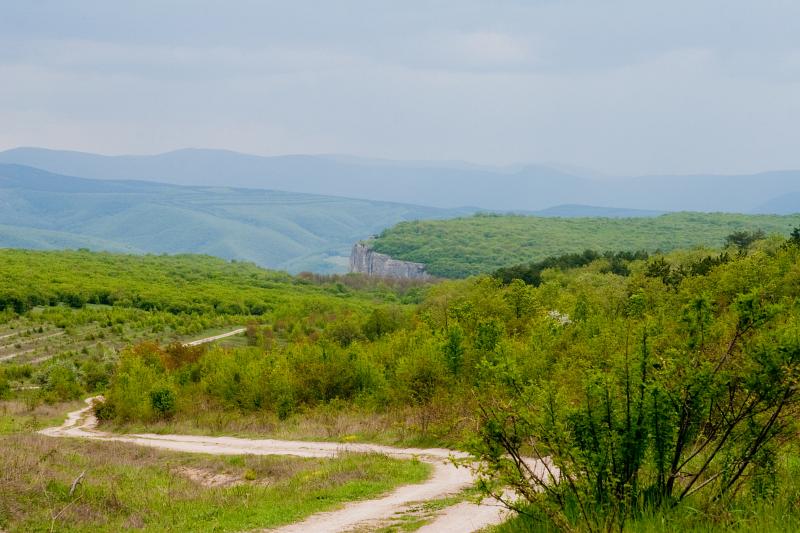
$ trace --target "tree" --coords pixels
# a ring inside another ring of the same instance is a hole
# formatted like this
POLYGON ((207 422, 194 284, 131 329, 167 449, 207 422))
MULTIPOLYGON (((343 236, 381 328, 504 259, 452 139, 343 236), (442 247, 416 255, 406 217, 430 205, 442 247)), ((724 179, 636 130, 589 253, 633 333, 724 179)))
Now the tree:
POLYGON ((174 415, 176 406, 176 394, 169 386, 161 385, 151 390, 149 394, 151 405, 155 413, 162 418, 168 418, 174 415))
POLYGON ((752 231, 737 231, 730 234, 726 237, 725 242, 726 247, 734 246, 742 253, 746 252, 754 242, 764 239, 766 235, 764 231, 760 229, 752 231))
POLYGON ((452 374, 459 375, 463 362, 464 351, 463 342, 463 330, 456 324, 449 329, 446 342, 444 346, 444 351, 445 359, 452 374))
POLYGON ((787 244, 794 246, 800 246, 800 226, 793 229, 787 242, 787 244))

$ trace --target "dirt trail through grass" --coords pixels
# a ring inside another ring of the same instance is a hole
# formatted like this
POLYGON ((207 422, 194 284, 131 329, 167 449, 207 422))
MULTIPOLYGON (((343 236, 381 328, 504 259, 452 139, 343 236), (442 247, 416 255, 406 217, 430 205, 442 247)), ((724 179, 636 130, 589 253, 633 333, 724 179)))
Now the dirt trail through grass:
MULTIPOLYGON (((306 457, 332 457, 341 452, 360 453, 378 453, 393 457, 425 461, 433 466, 433 476, 423 483, 401 487, 380 498, 350 503, 337 510, 314 515, 303 521, 275 530, 286 533, 295 531, 336 532, 374 529, 389 523, 395 518, 411 510, 415 504, 456 494, 472 484, 473 476, 469 469, 455 466, 450 459, 468 457, 463 453, 440 448, 422 449, 351 443, 313 442, 182 435, 132 434, 118 435, 96 430, 97 421, 92 412, 91 403, 100 397, 88 399, 85 408, 70 413, 62 426, 41 430, 41 434, 53 437, 72 437, 99 440, 125 442, 132 444, 176 451, 222 455, 290 455, 306 457)), ((488 500, 478 504, 463 502, 443 510, 421 531, 454 532, 474 531, 504 521, 508 511, 488 500)))
POLYGON ((246 332, 246 328, 240 328, 235 330, 225 333, 188 342, 184 343, 184 346, 195 346, 208 343, 225 338, 246 332))

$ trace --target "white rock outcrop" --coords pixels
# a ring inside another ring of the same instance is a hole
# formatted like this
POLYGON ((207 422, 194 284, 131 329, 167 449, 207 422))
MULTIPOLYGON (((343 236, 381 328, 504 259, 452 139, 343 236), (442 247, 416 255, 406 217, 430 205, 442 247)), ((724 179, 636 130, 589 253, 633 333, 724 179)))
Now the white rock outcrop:
POLYGON ((376 252, 364 243, 358 243, 353 246, 350 258, 350 272, 366 274, 370 276, 392 278, 426 279, 432 277, 425 271, 425 264, 394 259, 388 255, 376 252))

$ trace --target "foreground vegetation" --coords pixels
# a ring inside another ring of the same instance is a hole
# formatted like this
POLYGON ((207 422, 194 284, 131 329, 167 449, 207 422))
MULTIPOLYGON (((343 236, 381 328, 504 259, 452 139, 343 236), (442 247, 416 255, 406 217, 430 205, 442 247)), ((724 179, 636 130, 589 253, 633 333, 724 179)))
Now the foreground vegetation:
MULTIPOLYGON (((302 276, 292 277, 246 264, 199 256, 133 256, 87 252, 36 252, 3 249, 0 254, 0 455, 4 458, 0 480, 0 531, 118 531, 122 529, 214 531, 238 531, 288 523, 348 501, 376 496, 400 484, 419 482, 428 475, 429 466, 415 461, 397 461, 378 456, 341 457, 334 460, 238 457, 221 459, 148 450, 121 444, 69 442, 31 435, 34 431, 62 423, 66 412, 77 408, 83 396, 107 391, 121 352, 132 346, 162 346, 180 351, 183 341, 248 325, 249 337, 233 337, 215 344, 219 347, 246 346, 269 324, 273 343, 288 344, 317 337, 327 322, 339 317, 365 317, 418 300, 420 287, 403 283, 394 284, 347 277, 302 276), (71 483, 84 471, 83 483, 70 495, 71 483)), ((186 349, 186 353, 202 353, 204 348, 186 349)))
POLYGON ((280 456, 238 456, 218 457, 161 451, 118 443, 74 441, 19 434, 0 439, 0 453, 4 465, 0 473, 0 527, 11 532, 61 531, 114 532, 130 529, 149 531, 238 531, 272 527, 298 521, 311 514, 331 509, 344 502, 373 497, 401 484, 421 482, 429 475, 429 465, 416 461, 400 461, 377 455, 342 455, 334 459, 308 459, 280 456), (83 473, 84 477, 73 490, 73 482, 83 473))
MULTIPOLYGON (((156 312, 176 318, 233 317, 250 325, 242 342, 234 346, 186 347, 178 343, 135 342, 113 355, 97 371, 94 388, 108 398, 95 412, 108 429, 260 434, 284 437, 444 445, 469 450, 481 461, 484 492, 511 486, 521 498, 514 504, 521 517, 504 527, 538 531, 652 531, 671 528, 677 531, 777 530, 800 523, 797 437, 800 361, 800 230, 787 239, 751 231, 727 235, 727 250, 697 248, 664 254, 584 252, 498 270, 495 274, 422 286, 387 285, 358 278, 288 278, 265 280, 276 275, 222 262, 220 274, 207 277, 205 299, 193 303, 182 290, 168 289, 192 258, 121 259, 146 295, 154 292, 145 279, 161 280, 156 309, 132 307, 136 294, 101 304, 106 311, 156 312), (214 296, 220 305, 201 306, 214 296)), ((80 356, 53 358, 46 367, 59 370, 58 396, 43 390, 10 392, 50 401, 77 398, 90 390, 80 356), (59 369, 77 365, 72 375, 59 369)), ((89 305, 67 311, 60 299, 41 301, 56 306, 6 314, 13 320, 28 320, 37 312, 94 312, 89 305)), ((45 280, 18 295, 59 293, 45 280)), ((6 379, 20 367, 5 365, 6 379)))
POLYGON ((794 226, 800 225, 800 215, 783 216, 712 213, 674 213, 653 217, 629 218, 563 218, 524 216, 477 215, 465 218, 403 222, 383 231, 371 244, 375 250, 399 259, 424 263, 431 274, 451 278, 491 272, 502 267, 535 261, 566 253, 580 253, 587 249, 601 251, 667 251, 701 246, 722 247, 727 236, 738 231, 763 231, 767 234, 777 233, 786 236, 794 226))

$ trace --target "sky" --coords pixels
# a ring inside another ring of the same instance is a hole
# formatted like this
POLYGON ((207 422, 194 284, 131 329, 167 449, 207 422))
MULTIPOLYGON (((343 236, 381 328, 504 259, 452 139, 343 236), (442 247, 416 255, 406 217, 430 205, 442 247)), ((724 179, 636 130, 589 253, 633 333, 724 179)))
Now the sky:
POLYGON ((340 0, 336 1, 200 0, 5 0, 0 3, 0 150, 29 145, 109 154, 156 153, 187 147, 220 148, 265 155, 328 153, 411 160, 459 160, 485 164, 556 163, 617 175, 684 173, 741 173, 800 167, 800 3, 796 0, 564 0, 490 1, 340 0))

